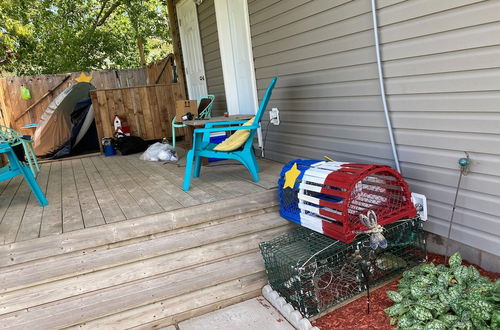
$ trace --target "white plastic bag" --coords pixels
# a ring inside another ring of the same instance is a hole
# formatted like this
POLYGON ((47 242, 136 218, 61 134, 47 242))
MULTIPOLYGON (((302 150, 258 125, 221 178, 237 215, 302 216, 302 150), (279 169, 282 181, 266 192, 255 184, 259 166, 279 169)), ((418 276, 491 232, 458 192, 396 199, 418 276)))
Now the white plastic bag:
POLYGON ((176 162, 178 159, 177 154, 175 150, 171 145, 164 143, 157 142, 150 146, 148 148, 140 157, 141 160, 150 161, 155 161, 176 162))

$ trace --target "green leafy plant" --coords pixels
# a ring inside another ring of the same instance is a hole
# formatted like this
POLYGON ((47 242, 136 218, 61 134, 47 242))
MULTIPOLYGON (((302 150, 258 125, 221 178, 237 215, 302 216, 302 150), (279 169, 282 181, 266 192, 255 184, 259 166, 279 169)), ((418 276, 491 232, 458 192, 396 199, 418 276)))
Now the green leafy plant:
POLYGON ((82 1, 66 0, 1 0, 0 5, 0 76, 31 75, 141 67, 166 56, 172 49, 166 2, 162 0, 86 0, 82 1))
POLYGON ((397 291, 388 291, 387 295, 395 304, 384 310, 391 318, 391 323, 401 329, 500 329, 500 281, 493 282, 488 278, 480 275, 479 271, 473 266, 463 266, 461 256, 458 252, 449 258, 449 267, 444 265, 422 264, 404 272, 397 291))

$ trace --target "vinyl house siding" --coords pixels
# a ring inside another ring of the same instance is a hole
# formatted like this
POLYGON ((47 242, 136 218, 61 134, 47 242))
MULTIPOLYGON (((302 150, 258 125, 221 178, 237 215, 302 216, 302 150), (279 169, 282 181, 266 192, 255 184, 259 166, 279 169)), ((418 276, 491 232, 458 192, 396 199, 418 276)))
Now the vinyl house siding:
POLYGON ((500 45, 500 1, 421 1, 400 1, 380 10, 381 39, 387 90, 403 173, 414 191, 426 194, 430 199, 428 206, 432 218, 426 225, 426 230, 446 236, 458 178, 457 159, 465 154, 461 151, 468 151, 473 162, 470 174, 463 179, 455 213, 452 239, 495 254, 500 256, 500 45))
POLYGON ((205 73, 208 91, 209 94, 213 94, 216 97, 212 111, 212 115, 216 116, 220 116, 227 111, 225 93, 219 44, 214 4, 214 0, 205 0, 202 4, 198 6, 198 16, 204 61, 205 73))
MULTIPOLYGON (((472 158, 471 174, 463 178, 455 212, 452 239, 499 256, 500 250, 500 1, 422 0, 378 0, 381 48, 388 100, 402 171, 413 191, 427 195, 430 218, 425 227, 430 232, 446 236, 459 173, 457 163, 467 150, 472 158)), ((266 157, 281 161, 297 158, 322 158, 325 154, 337 160, 393 164, 377 78, 370 0, 286 0, 248 0, 257 84, 260 97, 273 75, 280 77, 270 104, 280 109, 281 126, 270 126, 266 143, 266 157)))
POLYGON ((272 76, 276 75, 280 77, 271 102, 280 109, 282 122, 281 126, 274 126, 269 130, 266 145, 268 157, 282 161, 299 157, 342 156, 345 160, 365 162, 379 162, 393 164, 379 93, 371 27, 369 1, 256 1, 249 2, 252 39, 258 89, 261 94, 272 76))

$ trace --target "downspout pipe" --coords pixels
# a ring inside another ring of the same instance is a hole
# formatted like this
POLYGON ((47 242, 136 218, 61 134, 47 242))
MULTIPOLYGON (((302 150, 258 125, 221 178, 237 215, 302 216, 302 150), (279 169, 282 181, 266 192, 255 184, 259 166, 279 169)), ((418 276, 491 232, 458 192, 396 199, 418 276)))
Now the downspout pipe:
POLYGON ((374 36, 375 44, 376 56, 378 72, 378 77, 380 88, 383 107, 389 136, 391 145, 392 152, 396 167, 397 171, 401 173, 401 170, 398 156, 392 126, 388 108, 385 89, 383 72, 381 60, 380 45, 379 41, 378 24, 377 17, 376 0, 371 0, 372 14, 374 36))

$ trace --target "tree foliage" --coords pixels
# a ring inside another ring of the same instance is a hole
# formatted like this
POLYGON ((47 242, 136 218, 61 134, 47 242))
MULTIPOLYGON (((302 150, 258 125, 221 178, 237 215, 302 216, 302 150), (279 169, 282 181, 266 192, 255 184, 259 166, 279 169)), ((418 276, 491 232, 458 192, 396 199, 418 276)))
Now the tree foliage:
POLYGON ((140 66, 165 56, 171 49, 171 44, 166 6, 162 0, 39 0, 35 1, 19 0, 0 0, 0 73, 12 75, 29 75, 107 69, 128 68, 140 66))

